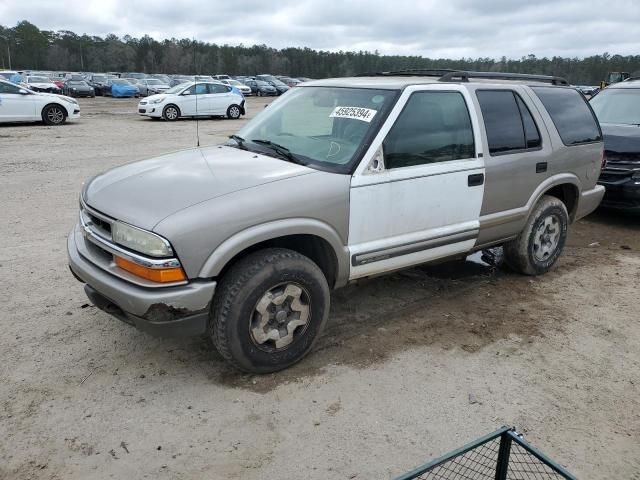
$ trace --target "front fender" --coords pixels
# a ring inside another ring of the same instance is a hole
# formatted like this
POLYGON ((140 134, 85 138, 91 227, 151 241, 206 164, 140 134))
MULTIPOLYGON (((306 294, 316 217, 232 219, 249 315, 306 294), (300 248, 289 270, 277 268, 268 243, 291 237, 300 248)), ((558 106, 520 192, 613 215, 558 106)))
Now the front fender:
POLYGON ((251 227, 235 234, 224 241, 212 252, 203 265, 198 276, 202 278, 212 278, 218 276, 226 265, 237 255, 249 247, 265 241, 291 235, 313 235, 321 238, 330 244, 336 256, 338 265, 336 287, 346 284, 349 273, 349 252, 347 247, 343 245, 342 241, 337 231, 327 224, 318 220, 307 218, 290 218, 269 222, 251 227))

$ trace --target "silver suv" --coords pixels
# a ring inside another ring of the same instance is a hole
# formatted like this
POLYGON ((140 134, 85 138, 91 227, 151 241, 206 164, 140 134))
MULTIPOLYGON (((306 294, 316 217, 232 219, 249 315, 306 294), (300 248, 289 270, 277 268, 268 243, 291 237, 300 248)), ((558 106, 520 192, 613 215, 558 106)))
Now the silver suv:
POLYGON ((528 276, 548 272, 563 251, 569 224, 597 208, 605 189, 596 184, 604 157, 600 127, 584 97, 560 78, 509 74, 422 71, 385 73, 374 76, 314 81, 294 89, 272 104, 223 145, 188 150, 118 167, 87 181, 80 196, 80 221, 68 237, 69 265, 94 305, 142 330, 163 335, 209 335, 224 358, 243 371, 270 372, 288 367, 307 354, 328 320, 331 290, 355 280, 503 244, 507 265, 528 276))

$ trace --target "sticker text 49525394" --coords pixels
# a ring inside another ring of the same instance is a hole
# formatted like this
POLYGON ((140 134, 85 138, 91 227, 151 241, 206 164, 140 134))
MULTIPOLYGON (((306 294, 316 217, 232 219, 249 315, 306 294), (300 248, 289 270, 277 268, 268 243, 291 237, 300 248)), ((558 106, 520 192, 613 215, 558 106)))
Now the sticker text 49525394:
POLYGON ((337 118, 346 118, 360 120, 369 123, 377 113, 377 110, 359 107, 337 106, 330 115, 330 117, 337 118))

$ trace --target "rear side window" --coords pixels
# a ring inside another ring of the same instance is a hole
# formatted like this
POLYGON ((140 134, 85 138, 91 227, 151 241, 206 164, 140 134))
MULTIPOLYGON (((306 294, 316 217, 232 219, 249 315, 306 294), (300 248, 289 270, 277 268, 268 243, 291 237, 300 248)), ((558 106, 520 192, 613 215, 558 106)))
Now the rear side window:
POLYGON ((511 90, 478 90, 477 96, 481 109, 485 125, 490 154, 503 154, 515 151, 537 148, 541 147, 541 140, 538 128, 529 110, 520 97, 511 90))
POLYGON ((592 112, 582 94, 571 88, 543 87, 531 87, 541 101, 549 114, 564 144, 568 146, 597 141, 601 140, 601 133, 597 122, 592 112))
POLYGON ((410 98, 383 143, 386 168, 391 169, 453 160, 474 158, 475 152, 473 133, 470 118, 464 98, 459 92, 415 92, 410 98))

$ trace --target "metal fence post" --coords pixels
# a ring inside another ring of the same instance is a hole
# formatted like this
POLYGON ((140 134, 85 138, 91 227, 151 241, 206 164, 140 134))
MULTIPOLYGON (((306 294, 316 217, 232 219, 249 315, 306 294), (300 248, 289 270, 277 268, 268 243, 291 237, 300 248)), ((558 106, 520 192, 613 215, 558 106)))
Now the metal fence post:
POLYGON ((495 480, 507 480, 510 452, 512 440, 511 436, 506 432, 501 435, 496 468, 495 480))

